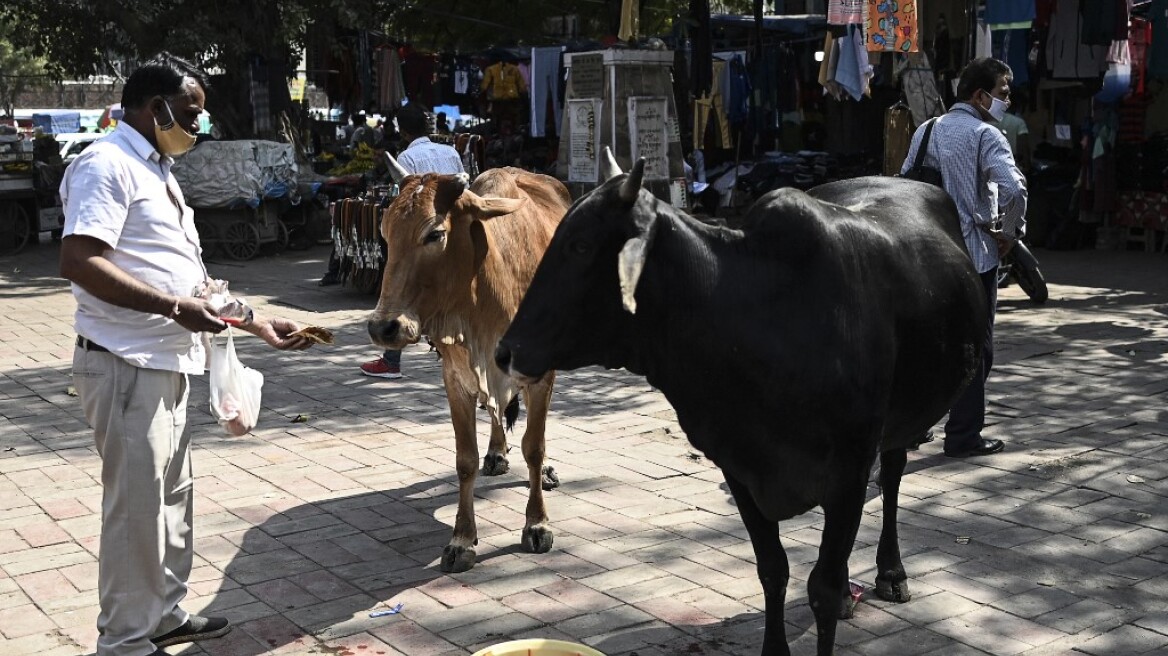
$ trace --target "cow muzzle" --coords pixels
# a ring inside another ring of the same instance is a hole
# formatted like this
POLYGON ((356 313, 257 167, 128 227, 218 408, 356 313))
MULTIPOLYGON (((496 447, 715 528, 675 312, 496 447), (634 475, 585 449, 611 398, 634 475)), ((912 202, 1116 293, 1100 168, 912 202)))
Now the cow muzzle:
POLYGON ((372 342, 380 347, 392 349, 399 349, 407 345, 416 343, 420 337, 418 322, 404 315, 381 318, 372 316, 367 322, 367 329, 372 342))
POLYGON ((514 366, 512 350, 505 341, 500 341, 495 351, 494 358, 495 362, 499 369, 521 384, 531 384, 536 382, 543 376, 543 372, 534 376, 523 373, 517 370, 514 366))

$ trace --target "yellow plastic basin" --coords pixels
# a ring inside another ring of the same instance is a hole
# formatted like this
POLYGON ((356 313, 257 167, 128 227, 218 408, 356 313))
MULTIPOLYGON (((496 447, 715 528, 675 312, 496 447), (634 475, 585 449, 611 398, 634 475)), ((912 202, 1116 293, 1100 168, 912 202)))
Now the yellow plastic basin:
POLYGON ((492 646, 476 652, 473 656, 606 656, 602 653, 584 645, 557 640, 537 639, 512 641, 492 646))

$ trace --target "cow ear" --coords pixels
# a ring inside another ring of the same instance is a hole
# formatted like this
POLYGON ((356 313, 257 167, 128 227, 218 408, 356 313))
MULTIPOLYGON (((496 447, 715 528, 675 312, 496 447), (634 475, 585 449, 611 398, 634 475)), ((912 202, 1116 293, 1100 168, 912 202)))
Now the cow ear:
POLYGON ((457 201, 467 190, 469 186, 469 176, 463 172, 458 174, 438 176, 438 180, 435 187, 434 208, 437 215, 441 216, 447 214, 454 206, 457 201))
POLYGON ((600 162, 600 182, 603 182, 623 173, 612 152, 609 146, 604 146, 600 162))
POLYGON ((487 197, 481 197, 471 192, 467 192, 463 200, 468 204, 477 219, 487 219, 513 213, 523 207, 526 202, 527 198, 487 197))
POLYGON ((651 248, 656 228, 656 216, 637 218, 637 226, 638 234, 626 241, 619 254, 618 265, 618 270, 623 308, 631 314, 635 314, 636 308, 635 291, 643 270, 650 247, 651 248))

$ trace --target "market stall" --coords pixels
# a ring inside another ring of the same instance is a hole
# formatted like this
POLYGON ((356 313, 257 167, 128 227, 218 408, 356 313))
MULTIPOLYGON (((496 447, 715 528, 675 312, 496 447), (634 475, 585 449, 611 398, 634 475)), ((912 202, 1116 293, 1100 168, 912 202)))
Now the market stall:
POLYGON ((64 168, 56 141, 50 136, 44 135, 34 139, 22 134, 0 134, 0 256, 18 252, 31 242, 35 242, 39 232, 59 232, 64 222, 60 199, 57 191, 64 168))
POLYGON ((184 193, 188 204, 194 209, 196 226, 205 250, 210 256, 218 252, 233 260, 250 260, 267 244, 279 250, 289 247, 291 230, 303 228, 313 221, 328 222, 322 206, 314 200, 321 183, 301 174, 292 145, 260 140, 204 141, 176 161, 172 171, 184 193))

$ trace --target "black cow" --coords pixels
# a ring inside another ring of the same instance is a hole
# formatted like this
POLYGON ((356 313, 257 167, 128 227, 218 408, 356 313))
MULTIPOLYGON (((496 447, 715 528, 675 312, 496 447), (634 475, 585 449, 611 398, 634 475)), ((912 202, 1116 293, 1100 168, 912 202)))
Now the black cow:
POLYGON ((822 505, 825 519, 819 555, 807 586, 818 629, 818 655, 832 654, 838 616, 846 614, 847 562, 860 522, 869 472, 879 451, 885 520, 877 553, 877 594, 894 602, 910 599, 896 532, 897 496, 908 450, 945 413, 977 369, 986 322, 983 293, 963 241, 954 203, 937 187, 902 179, 864 178, 835 182, 804 192, 785 188, 765 195, 748 211, 742 230, 705 225, 642 190, 643 160, 624 176, 607 152, 604 173, 615 176, 573 205, 558 228, 513 321, 496 350, 496 364, 520 380, 536 380, 549 371, 600 365, 640 373, 670 401, 690 441, 721 468, 752 541, 767 606, 763 655, 790 654, 784 638, 783 606, 789 570, 776 523, 822 505))

